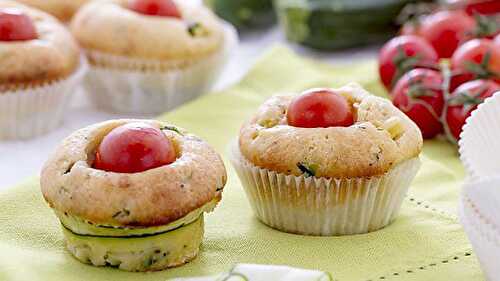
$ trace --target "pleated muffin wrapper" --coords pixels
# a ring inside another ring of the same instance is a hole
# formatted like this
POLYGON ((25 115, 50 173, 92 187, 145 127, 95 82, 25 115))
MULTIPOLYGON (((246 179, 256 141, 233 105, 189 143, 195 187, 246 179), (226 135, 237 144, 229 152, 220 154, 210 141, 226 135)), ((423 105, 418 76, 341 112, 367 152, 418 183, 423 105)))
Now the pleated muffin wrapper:
POLYGON ((500 191, 498 187, 500 184, 500 175, 493 177, 489 177, 478 180, 469 180, 464 186, 459 205, 459 218, 478 258, 482 268, 488 280, 493 281, 500 280, 500 268, 499 264, 500 258, 500 219, 498 215, 500 211, 500 191))
POLYGON ((378 230, 390 224, 396 217, 409 187, 420 166, 420 161, 418 157, 403 162, 394 167, 384 175, 371 177, 347 178, 324 178, 288 175, 255 166, 251 163, 241 154, 238 143, 231 145, 231 161, 236 170, 256 216, 264 223, 273 228, 286 232, 306 235, 327 236, 349 235, 366 233, 378 230))
POLYGON ((227 62, 232 50, 238 45, 238 38, 236 30, 230 24, 224 23, 224 42, 219 51, 206 57, 194 61, 188 60, 164 61, 132 59, 89 50, 86 51, 87 55, 92 63, 84 85, 90 98, 97 107, 104 110, 117 113, 144 114, 152 115, 171 110, 208 92, 216 81, 227 62))
POLYGON ((492 176, 500 174, 500 165, 498 159, 500 159, 500 127, 500 92, 498 92, 491 97, 486 99, 471 115, 467 120, 460 137, 459 146, 460 158, 464 165, 469 176, 473 179, 478 179, 484 177, 492 176))
POLYGON ((27 139, 45 134, 57 128, 63 121, 72 94, 76 91, 88 69, 87 60, 82 56, 78 67, 73 74, 63 79, 55 81, 51 81, 41 85, 27 86, 0 92, 0 140, 6 140, 27 139))

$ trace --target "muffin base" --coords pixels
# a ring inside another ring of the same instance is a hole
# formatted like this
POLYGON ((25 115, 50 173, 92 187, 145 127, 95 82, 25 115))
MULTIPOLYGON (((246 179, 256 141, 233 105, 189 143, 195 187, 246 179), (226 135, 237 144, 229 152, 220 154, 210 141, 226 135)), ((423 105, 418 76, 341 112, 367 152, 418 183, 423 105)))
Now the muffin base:
POLYGON ((173 230, 163 233, 140 237, 106 237, 79 235, 72 232, 63 226, 63 233, 65 237, 67 248, 75 258, 84 263, 96 266, 106 266, 115 267, 125 271, 156 271, 178 266, 182 265, 194 259, 197 255, 203 238, 204 230, 204 219, 202 214, 197 220, 189 224, 173 230))
POLYGON ((281 231, 298 234, 324 236, 349 235, 366 233, 381 229, 391 223, 397 215, 409 187, 420 166, 420 161, 418 157, 404 161, 381 176, 353 178, 322 178, 288 175, 255 166, 246 159, 241 153, 236 142, 231 149, 231 161, 237 172, 247 196, 258 219, 267 225, 281 231))
POLYGON ((133 59, 110 55, 89 50, 86 51, 92 63, 84 85, 93 103, 99 108, 109 112, 139 114, 158 114, 175 108, 207 92, 212 86, 223 69, 233 48, 237 45, 238 39, 237 33, 231 25, 225 24, 225 36, 223 45, 220 50, 213 54, 196 62, 190 61, 170 61, 162 62, 147 60, 133 59))
POLYGON ((86 59, 83 56, 80 60, 80 66, 73 74, 66 78, 61 80, 48 82, 42 85, 33 86, 29 86, 0 93, 0 139, 8 140, 19 139, 26 139, 45 134, 57 128, 62 122, 64 118, 64 114, 68 106, 71 94, 73 94, 86 73, 88 66, 86 59))

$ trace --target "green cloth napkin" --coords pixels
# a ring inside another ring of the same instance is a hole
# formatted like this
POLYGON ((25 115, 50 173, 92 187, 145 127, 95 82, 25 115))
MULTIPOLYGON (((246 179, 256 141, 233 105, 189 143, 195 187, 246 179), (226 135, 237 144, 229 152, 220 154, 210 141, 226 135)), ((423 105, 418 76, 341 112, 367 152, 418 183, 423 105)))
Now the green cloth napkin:
MULTIPOLYGON (((206 216, 206 233, 199 257, 185 266, 156 273, 130 273, 108 268, 98 268, 78 263, 64 248, 59 222, 41 198, 37 178, 0 193, 0 280, 48 280, 53 281, 126 280, 164 280, 177 277, 212 275, 228 271, 235 263, 275 264, 330 272, 337 281, 400 280, 468 280, 484 280, 476 259, 455 214, 458 196, 464 177, 464 171, 459 161, 456 148, 443 141, 426 141, 422 157, 423 166, 412 186, 398 218, 393 224, 377 232, 362 235, 339 237, 308 237, 279 232, 264 225, 254 217, 238 178, 227 160, 229 179, 220 206, 212 213, 206 216)), ((160 118, 184 127, 208 141, 222 154, 226 154, 228 144, 237 136, 239 127, 265 99, 277 92, 296 92, 310 87, 339 86, 355 80, 375 94, 386 95, 378 81, 375 61, 356 65, 330 67, 298 57, 286 48, 277 47, 266 54, 239 84, 220 92, 206 96, 160 118)))

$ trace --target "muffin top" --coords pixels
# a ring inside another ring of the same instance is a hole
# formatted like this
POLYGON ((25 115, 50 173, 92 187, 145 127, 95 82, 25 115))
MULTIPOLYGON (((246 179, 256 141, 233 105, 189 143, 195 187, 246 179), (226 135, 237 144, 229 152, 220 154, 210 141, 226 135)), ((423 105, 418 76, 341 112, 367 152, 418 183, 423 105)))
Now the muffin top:
POLYGON ((44 198, 56 212, 81 219, 93 224, 137 228, 153 227, 166 225, 184 217, 208 204, 217 203, 221 198, 222 190, 226 182, 226 171, 220 156, 203 140, 176 127, 162 122, 150 120, 112 120, 87 127, 77 131, 65 139, 46 163, 41 174, 41 187, 44 198), (175 148, 175 162, 140 172, 128 173, 111 172, 93 168, 96 161, 96 152, 102 141, 113 129, 139 121, 159 129, 175 148))
POLYGON ((205 7, 188 5, 182 1, 174 1, 181 17, 149 15, 132 10, 130 0, 103 0, 88 3, 76 14, 71 25, 71 30, 83 48, 87 50, 122 57, 147 60, 195 60, 214 53, 221 48, 224 40, 223 26, 213 13, 205 7))
POLYGON ((265 102, 251 119, 243 125, 240 132, 239 143, 240 151, 245 158, 256 166, 278 172, 297 176, 301 175, 334 178, 345 178, 362 177, 382 175, 394 166, 401 162, 418 156, 421 151, 423 143, 421 132, 415 124, 403 113, 391 104, 388 100, 372 95, 356 84, 350 84, 338 89, 331 89, 332 92, 337 93, 346 99, 352 112, 352 125, 321 128, 307 128, 295 127, 288 124, 287 112, 292 101, 296 95, 283 95, 275 96, 265 102))
MULTIPOLYGON (((50 15, 40 11, 12 1, 0 1, 0 12, 8 19, 3 21, 6 26, 10 24, 8 20, 13 17, 24 18, 22 27, 27 28, 32 27, 33 37, 26 40, 0 40, 0 90, 5 91, 33 85, 38 85, 64 78, 71 74, 79 66, 80 53, 77 44, 71 35, 61 23, 50 15)), ((16 29, 21 28, 20 24, 14 23, 14 34, 16 29)))
POLYGON ((53 15, 62 21, 66 22, 70 20, 74 14, 84 3, 89 0, 15 0, 17 1, 33 7, 37 8, 53 15))

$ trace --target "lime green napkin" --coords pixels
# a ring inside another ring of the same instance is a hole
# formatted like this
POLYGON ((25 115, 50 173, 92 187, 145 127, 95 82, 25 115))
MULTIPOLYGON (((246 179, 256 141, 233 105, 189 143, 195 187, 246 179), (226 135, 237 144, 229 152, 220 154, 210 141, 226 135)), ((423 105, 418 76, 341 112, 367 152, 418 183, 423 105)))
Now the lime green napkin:
MULTIPOLYGON (((212 275, 228 271, 235 263, 276 264, 330 272, 337 281, 400 280, 483 280, 479 266, 455 214, 458 195, 464 176, 464 171, 458 159, 456 148, 442 141, 426 141, 423 156, 423 166, 410 190, 399 217, 392 225, 379 231, 363 235, 340 237, 308 237, 278 232, 262 224, 254 217, 235 172, 228 163, 229 181, 224 193, 222 202, 215 212, 206 216, 206 235, 199 257, 185 266, 157 273, 129 273, 107 268, 98 268, 82 264, 72 258, 64 248, 62 236, 57 220, 42 199, 36 178, 0 194, 0 280, 10 281, 17 280, 85 281, 94 280, 164 280, 176 277, 212 275)), ((241 123, 253 113, 259 104, 275 92, 299 91, 310 87, 339 86, 351 81, 357 81, 375 94, 384 95, 384 91, 378 82, 375 61, 358 65, 331 67, 300 58, 285 48, 279 47, 267 53, 240 83, 224 91, 206 96, 160 118, 186 128, 211 143, 220 153, 225 154, 229 142, 236 137, 241 123)))

